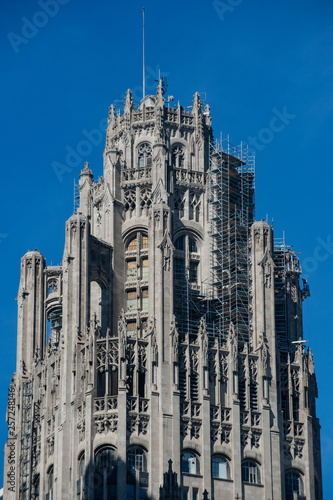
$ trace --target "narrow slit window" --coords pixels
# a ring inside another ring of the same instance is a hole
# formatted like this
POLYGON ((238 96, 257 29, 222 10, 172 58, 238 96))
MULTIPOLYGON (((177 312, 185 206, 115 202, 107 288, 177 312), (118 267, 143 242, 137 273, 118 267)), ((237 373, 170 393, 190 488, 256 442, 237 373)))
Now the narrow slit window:
POLYGON ((142 292, 142 310, 148 310, 149 306, 149 302, 148 289, 144 289, 142 292))

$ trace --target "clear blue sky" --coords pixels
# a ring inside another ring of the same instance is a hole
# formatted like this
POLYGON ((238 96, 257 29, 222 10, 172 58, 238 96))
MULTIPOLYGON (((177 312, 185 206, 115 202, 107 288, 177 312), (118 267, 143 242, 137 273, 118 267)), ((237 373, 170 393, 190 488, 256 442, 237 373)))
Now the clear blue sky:
MULTIPOLYGON (((304 338, 309 339, 314 355, 319 393, 317 409, 322 425, 321 441, 325 497, 333 490, 332 383, 332 335, 333 313, 332 301, 333 239, 331 202, 333 182, 331 144, 332 106, 333 3, 328 0, 261 1, 257 0, 224 0, 225 9, 215 9, 213 0, 168 1, 146 0, 146 36, 147 92, 152 92, 159 70, 168 76, 169 92, 184 106, 189 106, 195 92, 199 91, 211 106, 215 133, 229 134, 233 143, 252 141, 256 156, 256 217, 274 219, 275 237, 280 238, 285 233, 287 242, 300 252, 311 290, 311 296, 304 304, 304 338)), ((16 342, 16 298, 19 282, 20 258, 28 249, 39 248, 49 263, 60 264, 63 251, 65 221, 73 212, 73 181, 77 180, 84 161, 88 160, 96 178, 102 174, 103 141, 96 140, 83 156, 84 132, 101 127, 111 103, 122 100, 127 89, 132 88, 137 103, 142 92, 141 14, 142 2, 101 0, 57 0, 58 12, 40 15, 42 0, 2 0, 0 21, 2 74, 1 81, 1 211, 0 234, 1 274, 0 327, 2 354, 0 372, 0 440, 2 448, 8 432, 5 422, 7 391, 15 364, 16 342), (64 164, 68 149, 79 150, 79 165, 64 173, 61 183, 52 166, 56 162, 64 164)))

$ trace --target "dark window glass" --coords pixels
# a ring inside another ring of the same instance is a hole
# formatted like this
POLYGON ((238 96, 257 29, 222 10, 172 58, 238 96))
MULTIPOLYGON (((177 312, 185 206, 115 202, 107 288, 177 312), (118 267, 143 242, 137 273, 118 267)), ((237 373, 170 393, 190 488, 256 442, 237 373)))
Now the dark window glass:
POLYGON ((181 250, 184 251, 185 249, 185 236, 180 236, 175 242, 175 247, 177 250, 181 250))
POLYGON ((184 259, 175 258, 174 261, 174 279, 180 281, 178 280, 183 281, 185 278, 185 263, 184 259))

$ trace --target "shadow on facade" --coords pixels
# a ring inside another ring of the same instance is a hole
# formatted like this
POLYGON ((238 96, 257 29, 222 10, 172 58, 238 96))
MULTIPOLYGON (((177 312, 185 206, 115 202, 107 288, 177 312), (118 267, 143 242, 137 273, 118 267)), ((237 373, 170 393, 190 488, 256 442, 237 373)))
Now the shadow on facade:
MULTIPOLYGON (((169 466, 168 471, 164 473, 163 482, 159 489, 159 497, 148 495, 150 478, 149 473, 145 471, 139 461, 135 464, 126 465, 123 461, 109 453, 105 453, 93 463, 90 462, 83 473, 77 481, 77 485, 76 494, 78 499, 87 500, 182 500, 181 487, 178 482, 177 473, 173 472, 172 467, 172 460, 169 460, 169 466)), ((204 499, 209 500, 207 496, 203 496, 204 499)))
MULTIPOLYGON (((182 500, 182 490, 177 477, 177 473, 172 471, 172 460, 169 460, 169 464, 168 471, 164 473, 163 479, 163 483, 159 488, 159 493, 158 497, 148 495, 149 485, 149 473, 141 470, 139 464, 135 467, 129 468, 124 462, 119 459, 112 461, 109 456, 105 455, 102 460, 97 460, 95 464, 90 463, 83 475, 77 482, 77 499, 88 500, 182 500)), ((208 492, 204 491, 202 498, 204 500, 209 500, 208 492)))

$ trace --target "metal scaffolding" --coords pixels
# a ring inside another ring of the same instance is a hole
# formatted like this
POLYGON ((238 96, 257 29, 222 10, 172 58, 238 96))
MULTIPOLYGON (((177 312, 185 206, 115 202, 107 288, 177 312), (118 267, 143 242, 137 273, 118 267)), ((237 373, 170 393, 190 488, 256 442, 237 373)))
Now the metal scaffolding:
POLYGON ((210 268, 211 280, 209 294, 211 329, 216 335, 223 339, 227 337, 230 325, 233 323, 239 342, 248 342, 250 338, 250 296, 250 286, 249 231, 254 219, 254 196, 255 162, 254 153, 250 153, 247 146, 233 146, 229 143, 229 139, 221 136, 220 140, 210 144, 209 191, 210 247, 210 268))
POLYGON ((285 243, 285 238, 283 234, 283 238, 274 240, 274 257, 275 269, 274 276, 275 298, 275 327, 278 347, 281 352, 289 352, 293 348, 288 328, 288 315, 287 292, 287 288, 288 274, 292 273, 301 274, 301 268, 298 257, 295 254, 291 246, 287 246, 285 243))

